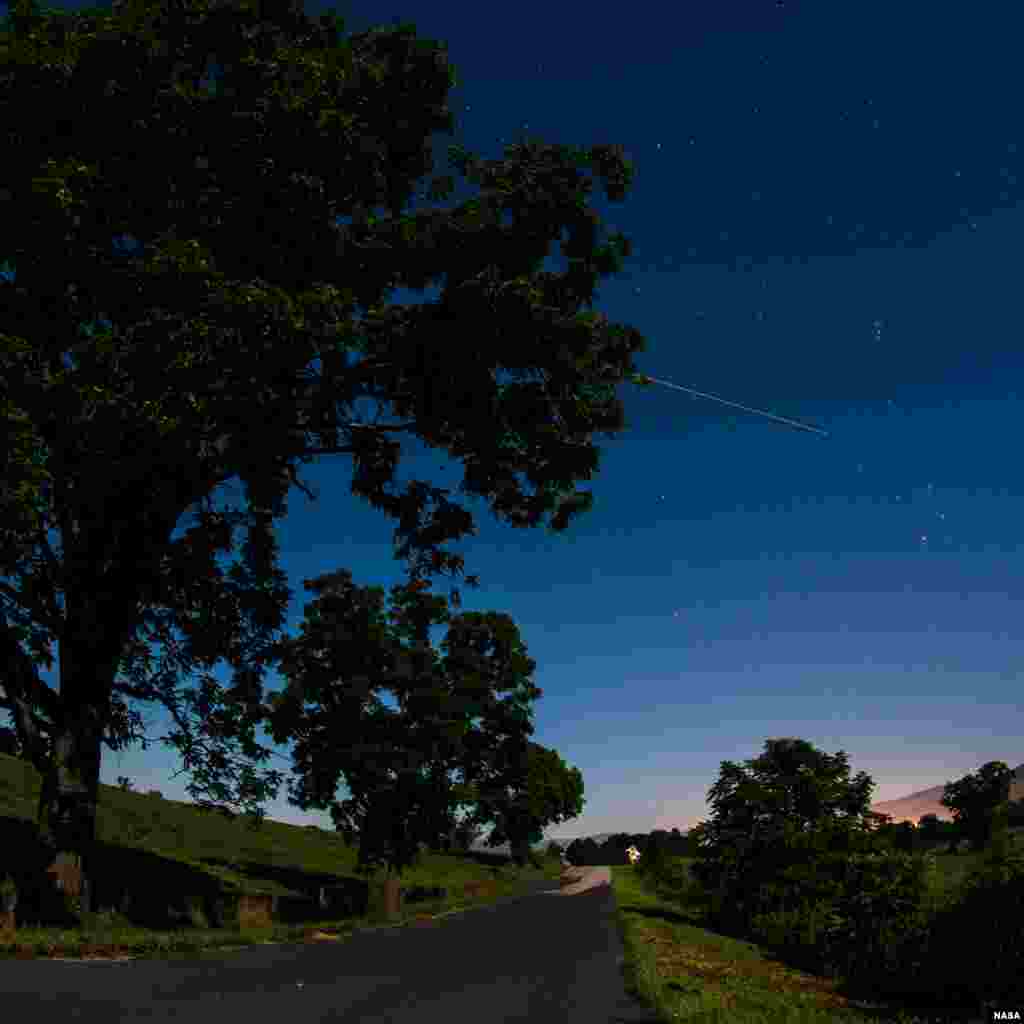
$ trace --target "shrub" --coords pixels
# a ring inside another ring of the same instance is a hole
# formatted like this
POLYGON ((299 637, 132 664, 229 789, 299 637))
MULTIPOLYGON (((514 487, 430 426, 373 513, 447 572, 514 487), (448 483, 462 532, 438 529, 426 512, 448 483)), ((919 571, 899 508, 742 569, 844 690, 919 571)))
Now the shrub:
POLYGON ((935 869, 928 855, 900 852, 874 834, 832 821, 806 831, 788 827, 706 854, 693 866, 692 873, 707 891, 710 914, 721 926, 739 930, 768 945, 799 953, 809 966, 840 971, 848 976, 879 970, 894 958, 894 946, 921 925, 929 872, 935 869))
POLYGON ((875 852, 858 852, 835 859, 840 879, 831 901, 831 908, 821 941, 827 960, 849 979, 916 970, 920 963, 920 955, 914 964, 906 963, 906 953, 914 948, 921 954, 920 940, 927 916, 926 901, 935 864, 934 855, 883 849, 875 852))
POLYGON ((1024 961, 1024 855, 995 845, 987 853, 982 863, 968 875, 955 903, 939 911, 931 922, 928 935, 929 952, 922 974, 922 987, 927 991, 941 993, 952 1003, 956 999, 977 1003, 984 999, 1013 1002, 1024 999, 1024 976, 1019 968, 1024 961))
POLYGON ((648 870, 648 877, 656 892, 670 899, 687 904, 707 904, 707 897, 703 888, 691 875, 685 858, 665 856, 652 870, 648 870))

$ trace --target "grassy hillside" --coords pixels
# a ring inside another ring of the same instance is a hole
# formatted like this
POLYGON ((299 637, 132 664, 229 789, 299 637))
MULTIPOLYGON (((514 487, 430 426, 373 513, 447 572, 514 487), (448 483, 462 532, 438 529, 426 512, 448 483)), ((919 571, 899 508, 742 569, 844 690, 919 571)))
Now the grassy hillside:
MULTIPOLYGON (((311 924, 326 925, 327 920, 317 919, 308 905, 322 887, 365 885, 365 876, 356 876, 356 850, 348 848, 338 835, 313 826, 302 827, 265 820, 258 831, 250 831, 241 817, 231 820, 184 803, 101 785, 97 818, 97 865, 94 876, 93 903, 98 910, 128 908, 123 898, 128 891, 137 905, 159 893, 172 926, 139 928, 129 911, 80 919, 84 927, 34 928, 26 913, 18 913, 18 944, 34 943, 37 948, 70 945, 118 939, 124 948, 168 951, 222 945, 229 940, 224 928, 205 927, 201 912, 221 893, 267 893, 277 896, 283 922, 286 910, 292 923, 276 925, 271 934, 258 934, 253 941, 307 934, 311 924)), ((448 911, 495 899, 515 891, 520 880, 559 877, 558 860, 517 869, 506 856, 474 852, 459 856, 424 853, 420 863, 400 876, 406 899, 401 920, 423 913, 448 911), (487 892, 466 893, 466 883, 491 883, 487 892), (444 888, 445 896, 424 900, 422 889, 444 888)), ((0 754, 0 851, 30 850, 36 838, 34 823, 41 778, 29 763, 0 754)), ((378 920, 368 912, 357 919, 340 912, 331 921, 337 931, 378 920)), ((13 944, 0 942, 0 954, 13 952, 13 944)), ((0 853, 0 877, 4 872, 4 855, 0 853)), ((238 942, 236 930, 229 941, 238 942)))

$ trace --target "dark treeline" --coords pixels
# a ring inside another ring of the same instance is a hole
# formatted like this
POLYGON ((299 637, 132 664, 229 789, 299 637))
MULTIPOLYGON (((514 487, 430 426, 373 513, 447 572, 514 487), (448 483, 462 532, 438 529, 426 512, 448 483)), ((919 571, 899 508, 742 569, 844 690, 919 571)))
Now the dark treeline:
MULTIPOLYGON (((696 857, 696 837, 675 828, 670 831, 656 830, 649 833, 618 833, 599 843, 592 838, 575 839, 565 849, 565 857, 573 866, 617 866, 630 864, 626 851, 632 845, 644 856, 652 844, 660 845, 667 856, 696 857)), ((943 843, 949 843, 953 849, 957 849, 965 835, 956 822, 938 819, 936 815, 926 815, 915 825, 911 822, 882 822, 878 830, 895 848, 910 851, 925 849, 943 843)), ((1010 801, 1007 806, 1007 823, 1010 828, 1024 828, 1024 800, 1010 801)))
POLYGON ((647 834, 641 833, 633 834, 619 833, 607 838, 602 844, 592 838, 576 839, 565 850, 566 859, 575 866, 615 866, 629 864, 627 849, 632 845, 643 855, 655 844, 661 845, 668 856, 692 856, 696 853, 688 836, 676 828, 671 831, 655 830, 647 834))

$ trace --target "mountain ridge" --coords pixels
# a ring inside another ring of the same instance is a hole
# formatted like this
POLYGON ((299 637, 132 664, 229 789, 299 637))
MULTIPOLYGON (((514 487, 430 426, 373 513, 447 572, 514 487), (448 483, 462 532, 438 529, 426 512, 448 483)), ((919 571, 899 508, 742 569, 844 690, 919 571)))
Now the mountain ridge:
MULTIPOLYGON (((940 803, 946 783, 910 794, 905 797, 870 805, 872 811, 890 815, 894 822, 911 821, 916 824, 920 817, 927 814, 934 814, 942 820, 952 821, 952 813, 940 803)), ((1024 799, 1024 762, 1013 770, 1014 777, 1010 786, 1010 801, 1024 799)))

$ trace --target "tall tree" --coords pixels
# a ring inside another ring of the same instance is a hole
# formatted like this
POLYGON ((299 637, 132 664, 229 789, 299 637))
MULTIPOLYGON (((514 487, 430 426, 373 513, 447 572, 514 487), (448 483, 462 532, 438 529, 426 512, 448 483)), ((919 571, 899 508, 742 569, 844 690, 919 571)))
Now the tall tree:
POLYGON ((1008 824, 1009 795, 1014 773, 1006 763, 999 761, 992 761, 985 764, 975 773, 969 773, 958 780, 945 785, 940 803, 952 812, 954 820, 962 835, 967 837, 973 850, 979 851, 1006 832, 1008 824))
POLYGON ((385 611, 383 587, 356 587, 345 569, 303 584, 319 596, 307 607, 301 637, 281 644, 280 670, 287 680, 285 691, 270 698, 268 724, 277 743, 294 739, 293 762, 297 780, 289 801, 303 809, 329 810, 338 828, 351 841, 359 841, 359 867, 402 870, 414 863, 421 843, 436 849, 455 826, 455 811, 460 804, 476 803, 476 787, 511 783, 494 748, 522 740, 533 731, 531 704, 542 695, 530 678, 535 668, 510 617, 496 613, 449 615, 446 598, 425 593, 422 588, 391 587, 391 608, 385 611), (430 647, 427 632, 432 624, 449 624, 439 652, 430 647), (335 796, 343 780, 352 796, 340 803, 335 796), (398 707, 387 707, 380 697, 388 691, 398 707))
MULTIPOLYGON (((0 655, 4 707, 44 781, 39 821, 59 860, 89 856, 102 751, 142 739, 129 700, 162 702, 178 727, 168 738, 214 806, 237 797, 259 818, 258 801, 274 795, 282 774, 241 768, 238 780, 224 753, 237 740, 251 762, 270 756, 253 738, 263 712, 261 682, 291 594, 276 561, 272 520, 286 514, 285 495, 299 482, 295 467, 327 453, 354 457, 353 492, 398 521, 395 557, 407 560, 411 579, 462 572, 462 559, 442 546, 473 531, 472 515, 422 480, 397 491, 398 433, 409 433, 463 461, 463 492, 485 498, 496 516, 517 526, 564 530, 593 500, 574 486, 599 468, 593 434, 625 427, 616 385, 635 376, 641 334, 589 311, 598 278, 618 271, 631 248, 623 235, 600 242, 600 218, 588 204, 593 169, 612 201, 624 198, 633 170, 615 145, 579 149, 528 141, 487 162, 453 146, 451 163, 481 194, 451 208, 405 212, 417 182, 432 166, 429 137, 454 128, 446 97, 456 78, 443 49, 403 25, 346 37, 333 14, 314 21, 287 0, 129 0, 108 13, 44 15, 28 0, 16 0, 1 45, 0 110, 5 155, 0 171, 4 256, 14 273, 0 283, 0 421, 19 445, 2 444, 3 470, 29 486, 3 498, 1 576, 0 655), (237 477, 245 489, 244 513, 214 513, 209 499, 216 488, 237 477), (213 665, 227 659, 234 679, 225 691, 206 673, 201 690, 177 690, 177 680, 213 665), (439 299, 406 306, 387 304, 393 287, 421 289, 443 281, 439 299), (360 422, 353 404, 367 395, 390 409, 397 423, 360 422), (59 691, 50 690, 37 675, 55 642, 60 653, 59 691), (242 558, 224 574, 215 554, 232 551, 237 526, 248 530, 242 558), (559 274, 540 270, 552 241, 560 241, 569 266, 559 274), (26 480, 27 458, 41 452, 50 489, 26 480), (110 243, 130 231, 142 252, 110 252, 110 243), (178 520, 198 508, 200 524, 172 542, 178 520), (37 497, 45 501, 37 519, 13 516, 37 497), (107 321, 110 327, 83 335, 80 325, 107 321), (46 529, 60 532, 60 551, 51 549, 46 529), (224 69, 219 81, 208 75, 211 57, 224 69)), ((426 197, 437 202, 453 194, 452 177, 432 179, 426 197)))

